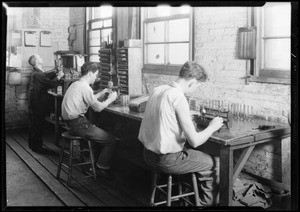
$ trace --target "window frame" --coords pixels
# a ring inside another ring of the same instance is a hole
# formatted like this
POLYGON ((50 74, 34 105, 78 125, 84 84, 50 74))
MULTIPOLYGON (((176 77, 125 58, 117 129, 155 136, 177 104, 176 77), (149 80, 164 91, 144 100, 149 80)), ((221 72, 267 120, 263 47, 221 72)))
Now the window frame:
POLYGON ((287 38, 291 39, 291 33, 289 37, 284 36, 264 37, 262 34, 264 23, 263 15, 264 11, 263 7, 258 7, 256 8, 252 8, 249 10, 249 14, 247 14, 251 17, 247 20, 250 20, 250 25, 252 26, 256 26, 257 28, 257 38, 256 59, 253 60, 255 61, 251 61, 252 70, 251 73, 252 76, 249 79, 250 82, 266 83, 281 84, 287 84, 287 85, 291 84, 291 77, 292 63, 289 70, 277 69, 267 68, 269 69, 264 69, 263 67, 264 57, 263 59, 264 52, 263 39, 268 39, 273 38, 271 39, 282 38, 287 38))
POLYGON ((115 14, 115 7, 112 7, 112 15, 111 17, 99 18, 92 18, 93 14, 93 8, 95 7, 88 7, 86 8, 87 14, 87 21, 86 19, 87 25, 86 34, 87 34, 86 38, 86 42, 87 50, 86 50, 88 57, 88 61, 90 61, 91 54, 92 55, 97 55, 100 53, 90 53, 90 47, 97 47, 101 48, 101 30, 110 29, 112 29, 112 33, 113 35, 111 39, 114 44, 115 38, 114 40, 115 34, 115 14), (98 31, 96 30, 100 30, 100 44, 98 45, 90 45, 90 32, 93 31, 98 31), (107 20, 111 20, 112 24, 113 25, 109 27, 91 28, 93 23, 100 21, 104 21, 107 20))
MULTIPOLYGON (((145 25, 148 23, 152 23, 156 22, 163 21, 177 20, 185 18, 189 18, 189 42, 188 40, 189 46, 189 60, 193 60, 194 56, 193 48, 194 42, 194 8, 190 6, 190 13, 188 14, 177 14, 169 16, 164 17, 146 18, 147 16, 147 8, 143 8, 142 10, 141 17, 141 25, 142 41, 143 63, 143 67, 142 69, 144 73, 164 74, 165 75, 174 75, 178 76, 180 69, 183 65, 166 64, 160 65, 162 64, 146 64, 145 61, 145 29, 146 29, 145 25)), ((163 42, 164 44, 169 43, 177 43, 175 42, 163 42)), ((155 42, 151 42, 151 44, 155 44, 155 42)), ((184 42, 177 42, 180 43, 186 43, 184 42)), ((167 58, 167 55, 163 56, 167 58)))

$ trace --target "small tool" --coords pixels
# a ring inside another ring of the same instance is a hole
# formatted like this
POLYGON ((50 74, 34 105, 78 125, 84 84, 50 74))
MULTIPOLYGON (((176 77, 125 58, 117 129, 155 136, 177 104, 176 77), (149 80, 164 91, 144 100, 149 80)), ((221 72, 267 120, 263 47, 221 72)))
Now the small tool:
POLYGON ((267 130, 275 128, 275 126, 269 125, 260 125, 256 128, 253 128, 253 130, 258 130, 256 129, 261 130, 267 130))

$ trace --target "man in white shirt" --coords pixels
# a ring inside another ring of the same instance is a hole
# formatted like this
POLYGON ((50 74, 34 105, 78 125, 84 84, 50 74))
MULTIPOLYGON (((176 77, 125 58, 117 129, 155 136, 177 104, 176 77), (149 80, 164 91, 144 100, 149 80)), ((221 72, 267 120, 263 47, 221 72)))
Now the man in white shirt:
POLYGON ((104 94, 108 92, 108 89, 104 89, 104 90, 96 94, 94 92, 90 85, 94 83, 98 75, 98 68, 96 63, 88 62, 81 67, 81 71, 82 77, 77 81, 72 83, 67 90, 64 96, 61 107, 62 111, 62 117, 70 129, 69 131, 71 135, 79 136, 84 137, 99 144, 102 148, 96 163, 97 173, 100 176, 110 179, 112 175, 110 171, 110 165, 113 154, 116 148, 116 140, 114 136, 90 123, 88 119, 84 116, 90 106, 95 112, 100 112, 115 100, 117 96, 117 92, 110 92, 106 100, 101 102, 97 100, 104 94))
POLYGON ((206 142, 213 133, 221 128, 224 120, 220 117, 216 117, 210 122, 208 127, 202 131, 197 132, 192 121, 189 109, 189 105, 185 95, 195 91, 199 85, 207 79, 207 75, 204 69, 195 62, 188 61, 181 68, 179 75, 175 82, 157 87, 150 93, 143 119, 141 124, 138 138, 144 146, 144 159, 147 164, 154 168, 166 173, 181 174, 196 172, 199 181, 198 184, 203 192, 200 192, 200 205, 205 206, 209 206, 215 204, 217 193, 217 184, 219 173, 219 168, 218 158, 214 158, 205 153, 194 149, 206 142))

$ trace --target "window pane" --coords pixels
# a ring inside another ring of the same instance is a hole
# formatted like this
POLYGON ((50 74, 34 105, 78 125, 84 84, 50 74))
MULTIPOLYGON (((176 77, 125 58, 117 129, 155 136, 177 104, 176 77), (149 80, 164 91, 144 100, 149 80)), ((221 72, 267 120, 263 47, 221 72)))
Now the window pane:
POLYGON ((100 11, 101 9, 101 18, 112 17, 112 13, 113 7, 111 6, 101 6, 100 9, 101 7, 100 11))
POLYGON ((190 6, 186 5, 179 7, 179 11, 178 9, 179 14, 189 14, 191 9, 190 6))
POLYGON ((165 26, 164 22, 157 22, 153 23, 150 23, 146 24, 146 34, 145 32, 146 38, 146 42, 163 42, 164 40, 164 30, 165 26))
POLYGON ((90 57, 89 61, 92 62, 99 62, 99 56, 97 55, 90 55, 90 57))
POLYGON ((287 69, 289 70, 291 66, 290 45, 291 45, 290 40, 291 39, 267 39, 269 40, 265 40, 264 45, 265 43, 265 49, 264 60, 265 58, 264 64, 264 68, 270 68, 287 69))
POLYGON ((189 57, 189 44, 187 43, 185 44, 169 44, 169 60, 170 64, 178 64, 182 65, 183 64, 187 61, 188 61, 189 57))
POLYGON ((100 38, 94 38, 89 40, 91 41, 89 42, 90 46, 100 46, 100 38))
POLYGON ((98 54, 98 52, 100 49, 100 47, 90 47, 89 49, 89 53, 92 54, 98 54))
POLYGON ((102 21, 96 21, 98 22, 93 22, 91 25, 91 27, 92 29, 97 28, 102 28, 103 26, 102 21))
POLYGON ((100 38, 100 30, 93 30, 95 31, 90 31, 90 35, 89 33, 90 38, 100 38))
POLYGON ((105 30, 101 30, 101 39, 102 43, 103 41, 107 41, 107 43, 111 43, 112 39, 112 29, 103 29, 105 30))
POLYGON ((169 21, 169 41, 189 41, 189 19, 178 19, 180 20, 175 20, 169 21))
POLYGON ((263 36, 288 36, 290 35, 291 27, 291 7, 290 3, 267 3, 265 7, 265 14, 264 12, 265 18, 265 23, 264 21, 265 27, 265 35, 263 36))
POLYGON ((104 27, 111 27, 112 25, 112 20, 110 19, 108 20, 103 21, 104 23, 104 27))
POLYGON ((151 7, 147 8, 148 10, 148 18, 162 17, 167 16, 179 14, 188 14, 190 11, 190 7, 188 6, 175 7, 165 6, 160 6, 156 7, 151 7))
POLYGON ((146 53, 147 57, 146 59, 147 63, 154 64, 164 64, 164 45, 162 44, 154 44, 152 45, 147 45, 146 48, 146 53))
POLYGON ((96 7, 92 8, 92 19, 101 18, 112 17, 112 7, 110 6, 103 6, 99 7, 96 7))
POLYGON ((148 8, 148 18, 152 18, 165 16, 169 16, 170 14, 171 7, 167 6, 157 6, 159 7, 154 7, 148 8))

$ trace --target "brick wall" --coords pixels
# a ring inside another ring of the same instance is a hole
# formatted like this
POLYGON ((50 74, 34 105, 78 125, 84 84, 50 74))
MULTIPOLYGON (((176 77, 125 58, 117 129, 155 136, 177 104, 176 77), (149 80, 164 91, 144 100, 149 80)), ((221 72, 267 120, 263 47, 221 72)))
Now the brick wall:
MULTIPOLYGON (((27 62, 28 58, 31 54, 40 54, 46 63, 44 68, 47 70, 53 67, 54 63, 53 59, 45 58, 49 55, 53 56, 53 51, 60 49, 61 50, 68 50, 68 43, 67 39, 68 35, 69 17, 69 8, 61 8, 16 8, 13 13, 14 23, 7 26, 7 33, 9 34, 12 29, 17 30, 35 30, 39 32, 42 30, 47 30, 51 31, 52 37, 52 47, 40 47, 39 44, 35 48, 31 47, 24 47, 24 36, 20 52, 17 52, 22 55, 22 67, 20 68, 22 76, 22 85, 13 86, 6 84, 5 87, 5 128, 16 128, 28 126, 28 90, 30 73, 32 71, 27 62), (52 63, 48 63, 49 60, 52 63)), ((7 48, 11 45, 8 38, 7 48)), ((10 73, 6 72, 6 78, 10 73)), ((12 16, 7 17, 12 19, 12 16)))
MULTIPOLYGON (((284 85, 250 82, 247 86, 242 78, 246 75, 247 60, 242 60, 237 58, 237 48, 238 28, 247 26, 247 7, 204 7, 202 8, 195 8, 195 47, 194 51, 196 60, 207 70, 209 77, 209 81, 203 84, 195 94, 191 97, 199 104, 206 100, 220 100, 229 103, 231 102, 253 106, 255 114, 265 119, 274 120, 287 123, 287 114, 290 108, 290 85, 284 85)), ((282 168, 281 164, 289 164, 290 144, 290 140, 288 137, 282 144, 278 143, 257 146, 254 150, 248 162, 246 163, 245 170, 272 180, 281 181, 286 177, 281 174, 282 168), (285 160, 280 164, 281 159, 285 160)), ((143 92, 146 93, 146 86, 151 91, 154 87, 176 80, 177 76, 152 74, 144 73, 145 79, 143 88, 143 92)), ((84 10, 81 8, 70 8, 70 25, 75 24, 79 25, 84 23, 84 10)), ((126 34, 127 25, 118 25, 118 38, 127 37, 128 31, 126 34)), ((284 173, 289 173, 290 169, 285 168, 284 173)), ((241 152, 236 152, 236 158, 241 152)), ((119 14, 123 14, 120 9, 119 14)))
POLYGON ((69 20, 69 24, 72 25, 74 24, 79 25, 85 24, 85 12, 86 8, 84 7, 71 7, 69 13, 70 18, 69 20))
POLYGON ((68 46, 70 47, 68 48, 78 51, 82 54, 86 52, 85 49, 85 20, 86 8, 84 7, 71 7, 69 13, 70 18, 69 21, 69 26, 75 26, 76 28, 77 35, 73 45, 73 47, 68 46))
MULTIPOLYGON (((23 68, 25 69, 21 69, 22 77, 22 85, 12 85, 6 84, 5 87, 5 127, 6 129, 11 128, 17 128, 24 127, 28 126, 28 89, 30 77, 31 69, 27 69, 23 68)), ((9 72, 7 71, 6 70, 6 74, 7 78, 9 76, 9 72)))
POLYGON ((58 42, 59 44, 59 50, 68 50, 68 43, 67 39, 68 35, 69 17, 69 12, 70 8, 65 7, 56 7, 58 8, 52 7, 54 8, 41 8, 41 27, 44 29, 50 29, 52 33, 52 42, 58 42))
MULTIPOLYGON (((211 7, 198 8, 195 8, 195 47, 194 51, 195 55, 195 60, 205 68, 208 73, 209 80, 201 86, 197 92, 191 98, 195 99, 197 103, 201 103, 205 99, 219 100, 229 102, 231 102, 253 106, 255 114, 265 119, 273 120, 287 123, 287 114, 290 109, 290 85, 285 85, 250 82, 247 86, 243 78, 246 74, 246 70, 247 60, 242 60, 237 58, 237 50, 238 28, 247 26, 247 7, 242 7, 220 8, 216 7, 210 8, 211 7)), ((154 87, 163 84, 170 79, 177 79, 174 77, 165 75, 145 74, 147 84, 150 90, 154 87)))
MULTIPOLYGON (((205 100, 220 100, 229 103, 231 102, 253 106, 254 114, 268 120, 274 120, 287 123, 287 115, 290 108, 290 85, 285 85, 250 82, 247 86, 243 78, 246 74, 247 60, 242 60, 237 58, 237 50, 238 28, 247 26, 247 7, 230 7, 226 8, 222 7, 199 7, 195 9, 195 47, 194 51, 196 60, 207 70, 209 78, 208 82, 204 83, 199 89, 191 98, 195 100, 198 105, 205 100)), ((281 166, 281 146, 279 141, 279 144, 273 144, 263 145, 255 148, 248 162, 246 163, 245 170, 273 180, 282 181, 281 166)), ((164 84, 178 77, 173 76, 152 74, 145 73, 146 83, 150 91, 156 86, 164 84)), ((284 144, 289 147, 290 143, 289 139, 284 144)))

